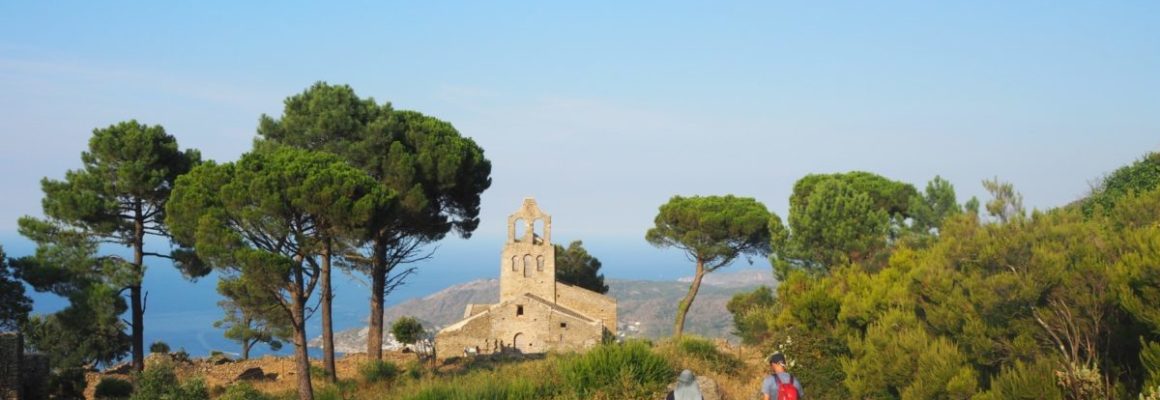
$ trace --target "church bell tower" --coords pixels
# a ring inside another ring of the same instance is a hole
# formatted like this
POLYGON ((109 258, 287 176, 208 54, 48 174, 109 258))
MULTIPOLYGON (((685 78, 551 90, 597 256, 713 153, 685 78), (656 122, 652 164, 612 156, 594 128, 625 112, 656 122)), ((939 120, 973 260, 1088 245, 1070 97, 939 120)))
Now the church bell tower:
POLYGON ((506 301, 526 293, 537 296, 549 302, 555 303, 555 249, 551 241, 551 216, 540 210, 534 198, 525 198, 520 209, 509 216, 507 238, 502 254, 500 282, 501 286, 500 302, 506 301))

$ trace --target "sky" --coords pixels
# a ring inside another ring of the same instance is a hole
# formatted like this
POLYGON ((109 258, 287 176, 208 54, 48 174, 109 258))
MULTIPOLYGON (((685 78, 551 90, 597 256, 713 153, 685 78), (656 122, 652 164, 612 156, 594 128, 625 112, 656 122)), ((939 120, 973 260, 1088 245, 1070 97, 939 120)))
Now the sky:
POLYGON ((506 218, 530 195, 552 216, 555 237, 639 246, 659 207, 673 195, 736 195, 756 198, 785 219, 793 183, 806 174, 865 170, 922 187, 937 174, 953 182, 962 202, 974 195, 986 199, 980 181, 994 177, 1013 183, 1030 208, 1048 209, 1079 199, 1099 177, 1160 147, 1160 2, 981 1, 781 2, 513 2, 0 2, 0 242, 14 240, 17 217, 40 214, 40 178, 59 179, 78 166, 92 130, 130 119, 163 126, 184 147, 199 148, 205 158, 231 162, 249 149, 261 114, 280 115, 283 100, 318 81, 351 85, 359 95, 447 120, 480 145, 493 165, 493 185, 484 194, 479 237, 502 237, 506 218))

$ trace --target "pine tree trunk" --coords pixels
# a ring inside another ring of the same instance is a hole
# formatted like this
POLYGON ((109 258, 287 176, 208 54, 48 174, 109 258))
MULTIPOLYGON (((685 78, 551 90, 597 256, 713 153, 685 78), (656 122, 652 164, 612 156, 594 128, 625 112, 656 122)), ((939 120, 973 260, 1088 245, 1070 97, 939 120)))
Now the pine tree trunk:
POLYGON ((678 338, 682 337, 686 316, 698 292, 705 273, 703 260, 698 258, 696 268, 696 273, 688 293, 680 303, 677 312, 677 317, 674 330, 674 337, 678 338))
POLYGON ((291 292, 292 300, 292 322, 294 330, 294 340, 297 365, 298 394, 300 400, 313 400, 313 393, 310 372, 310 365, 307 347, 305 316, 304 275, 299 264, 295 272, 295 278, 291 292))
POLYGON ((143 247, 144 229, 144 222, 141 213, 140 201, 135 208, 135 226, 133 242, 134 257, 133 266, 135 282, 130 286, 131 308, 131 329, 132 365, 133 369, 139 372, 144 370, 143 316, 145 307, 142 296, 142 286, 144 272, 143 263, 144 251, 143 247))
POLYGON ((384 293, 386 282, 386 270, 385 249, 383 245, 376 242, 372 257, 371 281, 372 280, 369 321, 367 343, 367 353, 370 360, 382 360, 383 315, 384 293))
POLYGON ((331 260, 332 244, 330 240, 326 240, 321 255, 321 269, 320 274, 321 296, 322 339, 323 341, 323 363, 329 379, 332 383, 337 381, 334 346, 332 315, 331 271, 331 260))
POLYGON ((132 323, 132 332, 131 337, 132 347, 133 369, 137 371, 143 371, 144 367, 143 319, 144 309, 142 298, 142 289, 140 285, 135 285, 130 287, 132 323))
POLYGON ((256 344, 251 342, 248 340, 242 340, 242 360, 244 361, 249 359, 249 355, 251 347, 256 344))

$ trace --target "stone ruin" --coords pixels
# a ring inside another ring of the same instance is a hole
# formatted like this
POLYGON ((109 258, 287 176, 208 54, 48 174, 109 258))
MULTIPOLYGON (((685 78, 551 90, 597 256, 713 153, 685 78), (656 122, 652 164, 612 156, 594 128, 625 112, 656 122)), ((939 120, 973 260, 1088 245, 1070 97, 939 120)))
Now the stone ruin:
POLYGON ((18 332, 0 333, 0 400, 11 400, 40 399, 47 398, 47 379, 49 372, 47 357, 37 354, 25 354, 24 349, 23 336, 18 332))
POLYGON ((520 209, 509 217, 507 239, 500 259, 500 301, 495 304, 469 304, 464 313, 464 319, 441 330, 435 337, 436 356, 441 359, 459 356, 470 356, 503 353, 542 353, 554 350, 582 350, 599 344, 606 335, 616 335, 617 311, 615 299, 586 289, 556 282, 555 249, 551 241, 551 216, 540 210, 534 198, 526 198, 520 209))

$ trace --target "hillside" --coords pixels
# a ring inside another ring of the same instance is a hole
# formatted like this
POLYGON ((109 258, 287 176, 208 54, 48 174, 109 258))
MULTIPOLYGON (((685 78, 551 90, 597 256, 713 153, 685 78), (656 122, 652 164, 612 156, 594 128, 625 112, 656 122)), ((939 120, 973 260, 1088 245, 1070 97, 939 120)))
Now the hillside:
MULTIPOLYGON (((687 291, 691 278, 682 278, 676 281, 608 280, 609 294, 618 301, 618 331, 626 337, 660 338, 671 334, 677 304, 687 291)), ((706 277, 688 317, 685 331, 702 336, 724 338, 734 342, 738 339, 732 334, 732 319, 725 307, 730 298, 737 292, 751 290, 761 285, 772 286, 776 284, 769 270, 743 270, 735 272, 719 272, 706 277)), ((466 305, 472 303, 496 303, 499 296, 499 281, 493 279, 473 281, 450 287, 425 297, 408 300, 385 310, 384 316, 387 323, 403 316, 413 316, 423 321, 425 326, 438 329, 461 319, 466 305)), ((336 350, 343 352, 365 352, 366 328, 336 332, 336 350)), ((388 337, 386 343, 393 343, 388 337)))

